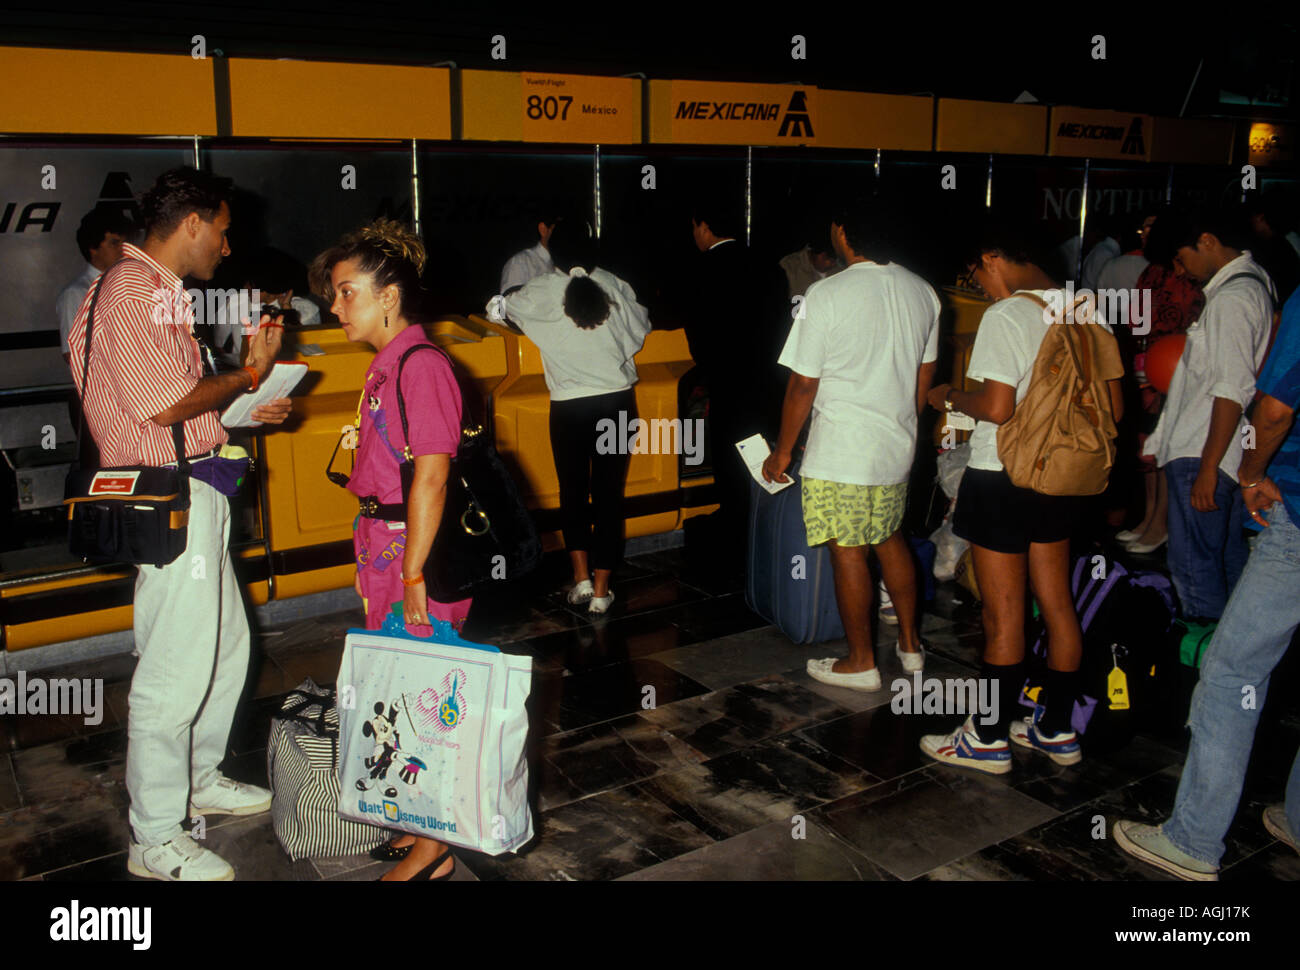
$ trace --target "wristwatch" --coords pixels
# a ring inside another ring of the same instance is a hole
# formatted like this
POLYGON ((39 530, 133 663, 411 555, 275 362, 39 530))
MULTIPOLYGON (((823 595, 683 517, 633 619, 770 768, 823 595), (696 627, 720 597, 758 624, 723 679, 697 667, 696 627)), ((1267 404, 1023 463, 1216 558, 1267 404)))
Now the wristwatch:
POLYGON ((953 390, 951 386, 947 392, 946 392, 944 400, 944 410, 949 413, 955 409, 951 400, 951 394, 953 390))

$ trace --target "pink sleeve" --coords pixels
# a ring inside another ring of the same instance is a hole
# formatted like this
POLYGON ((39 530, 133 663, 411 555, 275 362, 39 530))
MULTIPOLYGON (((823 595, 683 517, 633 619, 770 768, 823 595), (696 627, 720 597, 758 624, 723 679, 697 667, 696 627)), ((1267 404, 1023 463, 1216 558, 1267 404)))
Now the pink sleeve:
POLYGON ((450 366, 441 353, 424 351, 410 356, 403 371, 401 383, 410 430, 411 455, 447 454, 456 455, 460 439, 461 394, 450 366))

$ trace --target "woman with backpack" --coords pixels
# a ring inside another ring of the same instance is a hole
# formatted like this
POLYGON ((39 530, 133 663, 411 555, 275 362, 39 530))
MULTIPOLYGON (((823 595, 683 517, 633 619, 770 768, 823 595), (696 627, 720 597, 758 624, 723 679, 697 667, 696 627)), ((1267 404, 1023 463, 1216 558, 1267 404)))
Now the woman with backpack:
POLYGON ((1060 765, 1081 761, 1078 740, 1070 725, 1082 652, 1082 633, 1072 597, 1069 575, 1071 535, 1086 506, 1084 497, 1103 491, 1113 459, 1115 422, 1122 413, 1120 381, 1123 371, 1116 343, 1106 322, 1088 323, 1092 308, 1064 306, 1064 293, 1041 267, 1047 261, 1017 229, 990 221, 971 250, 967 264, 978 287, 995 301, 981 317, 966 376, 979 382, 978 390, 964 392, 944 383, 931 389, 927 400, 935 409, 961 412, 977 420, 971 439, 971 459, 960 486, 953 522, 954 532, 971 543, 976 579, 981 593, 986 644, 980 676, 988 680, 996 706, 982 718, 972 716, 952 733, 922 737, 921 750, 935 760, 999 775, 1012 769, 1009 741, 1042 751, 1060 765), (1048 631, 1048 669, 1032 716, 1012 722, 1024 682, 1026 584, 1036 597, 1048 631), (1067 427, 1066 440, 1047 440, 1043 432, 1067 427))

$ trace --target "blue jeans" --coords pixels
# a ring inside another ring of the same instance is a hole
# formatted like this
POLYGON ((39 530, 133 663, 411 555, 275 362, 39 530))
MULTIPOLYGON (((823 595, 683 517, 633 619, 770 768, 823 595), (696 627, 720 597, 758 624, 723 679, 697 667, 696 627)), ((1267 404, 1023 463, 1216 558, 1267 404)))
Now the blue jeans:
POLYGON ((1244 536, 1245 510, 1239 486, 1219 468, 1215 494, 1216 511, 1200 512, 1191 506, 1191 491, 1200 467, 1197 457, 1171 460, 1165 467, 1168 486, 1168 566, 1181 603, 1183 616, 1189 618, 1218 619, 1246 563, 1248 549, 1244 536))
MULTIPOLYGON (((1271 673, 1284 655, 1300 620, 1300 530, 1291 522, 1282 503, 1275 503, 1265 516, 1270 525, 1260 537, 1203 658, 1199 682, 1193 696, 1190 715, 1191 741, 1172 814, 1162 829, 1172 844, 1192 857, 1217 866, 1224 852, 1224 837, 1237 810, 1260 711, 1264 705, 1271 673)), ((1284 801, 1290 832, 1300 838, 1300 754, 1291 768, 1284 801)))

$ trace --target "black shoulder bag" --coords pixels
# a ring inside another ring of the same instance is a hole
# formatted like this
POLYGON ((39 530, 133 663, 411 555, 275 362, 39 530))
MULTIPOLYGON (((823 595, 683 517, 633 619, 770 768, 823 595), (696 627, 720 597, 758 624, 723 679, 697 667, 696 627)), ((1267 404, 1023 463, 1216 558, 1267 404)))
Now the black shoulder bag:
MULTIPOLYGON (((485 425, 473 423, 468 400, 462 389, 461 439, 456 454, 451 459, 442 517, 423 574, 430 597, 437 602, 452 602, 470 597, 491 582, 520 578, 539 564, 542 548, 536 529, 507 468, 495 448, 485 425)), ((395 386, 404 439, 407 443, 399 468, 403 500, 401 505, 383 505, 374 495, 361 498, 361 512, 366 517, 408 521, 415 462, 409 447, 409 425, 401 389, 401 373, 408 358, 421 350, 431 350, 449 357, 435 346, 423 342, 405 351, 399 361, 395 386)), ((348 476, 326 471, 335 484, 346 486, 348 476)))
MULTIPOLYGON (((177 467, 135 466, 83 470, 76 461, 66 478, 64 503, 68 508, 70 551, 85 562, 147 564, 161 567, 174 561, 185 550, 190 502, 189 466, 184 454, 183 421, 170 426, 177 457, 177 467)), ((111 267, 98 280, 87 314, 78 440, 85 431, 85 406, 95 307, 111 267)))

